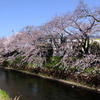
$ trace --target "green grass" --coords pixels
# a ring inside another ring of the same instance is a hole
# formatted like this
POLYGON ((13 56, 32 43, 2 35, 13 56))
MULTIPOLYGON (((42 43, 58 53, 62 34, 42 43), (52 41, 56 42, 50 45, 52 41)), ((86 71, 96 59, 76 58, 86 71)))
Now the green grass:
POLYGON ((50 69, 54 68, 56 64, 60 62, 61 58, 62 57, 58 57, 57 56, 53 57, 47 57, 47 61, 45 65, 43 66, 49 68, 50 69))
POLYGON ((0 91, 0 100, 10 100, 9 96, 7 95, 5 91, 1 90, 0 91))
POLYGON ((63 67, 59 67, 58 69, 62 71, 63 71, 67 68, 63 67))
POLYGON ((78 69, 82 66, 74 66, 73 68, 69 68, 69 69, 71 72, 75 72, 79 70, 78 69))
POLYGON ((84 73, 90 73, 95 69, 92 67, 89 68, 84 70, 84 73))

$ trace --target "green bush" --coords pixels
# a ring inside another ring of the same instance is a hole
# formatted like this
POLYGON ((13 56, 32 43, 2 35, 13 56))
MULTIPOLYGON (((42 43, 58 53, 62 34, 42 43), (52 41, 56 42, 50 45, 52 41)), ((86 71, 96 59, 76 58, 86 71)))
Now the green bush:
POLYGON ((77 72, 78 70, 81 66, 74 66, 73 68, 69 68, 70 71, 73 72, 77 72))
POLYGON ((55 68, 55 65, 60 62, 61 58, 62 57, 58 57, 57 56, 53 57, 47 57, 46 64, 42 66, 49 68, 49 69, 54 68, 55 68))
POLYGON ((34 64, 33 63, 29 63, 28 66, 33 66, 34 64))
POLYGON ((63 71, 67 68, 64 67, 59 67, 59 70, 63 71))
POLYGON ((5 67, 9 67, 12 63, 12 61, 5 61, 7 60, 3 61, 3 66, 5 67))
POLYGON ((10 100, 9 96, 7 95, 5 91, 1 90, 0 91, 0 100, 10 100))
POLYGON ((16 64, 21 62, 23 58, 22 56, 18 56, 20 57, 16 57, 15 60, 12 61, 16 64))
POLYGON ((90 73, 95 69, 92 67, 86 69, 85 68, 84 73, 90 73))

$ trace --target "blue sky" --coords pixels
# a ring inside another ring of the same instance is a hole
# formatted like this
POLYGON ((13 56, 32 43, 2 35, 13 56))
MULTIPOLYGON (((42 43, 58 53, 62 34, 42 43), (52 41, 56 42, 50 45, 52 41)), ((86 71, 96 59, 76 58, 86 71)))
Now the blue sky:
MULTIPOLYGON (((48 21, 56 14, 67 13, 65 12, 74 10, 77 5, 79 1, 80 0, 0 0, 0 37, 5 37, 13 35, 12 29, 13 30, 16 32, 21 31, 19 30, 28 25, 40 26, 38 25, 40 25, 47 22, 48 21)), ((100 6, 100 0, 84 0, 85 3, 92 7, 93 6, 100 6)))

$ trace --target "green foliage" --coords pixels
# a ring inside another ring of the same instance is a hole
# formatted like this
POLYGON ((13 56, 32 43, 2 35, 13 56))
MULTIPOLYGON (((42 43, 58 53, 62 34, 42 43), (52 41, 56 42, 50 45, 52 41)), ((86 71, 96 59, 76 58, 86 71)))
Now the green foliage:
POLYGON ((7 95, 5 91, 1 90, 0 91, 0 100, 10 100, 9 96, 7 95))
POLYGON ((21 62, 23 58, 22 56, 18 56, 20 57, 16 57, 15 60, 12 61, 16 64, 21 62))
POLYGON ((69 68, 69 69, 71 72, 75 72, 79 70, 77 69, 81 67, 82 66, 74 66, 73 68, 69 68))
POLYGON ((65 61, 69 64, 69 65, 76 61, 78 59, 75 57, 68 57, 68 59, 67 57, 65 61))
POLYGON ((33 63, 29 63, 28 66, 33 66, 34 64, 33 63))
POLYGON ((28 65, 27 61, 24 62, 22 61, 23 57, 22 56, 18 56, 20 57, 16 57, 13 61, 13 64, 18 64, 19 63, 20 64, 21 62, 21 65, 28 65))
POLYGON ((26 66, 28 65, 28 62, 23 62, 22 64, 26 66))
POLYGON ((17 57, 16 56, 15 60, 22 60, 23 57, 21 56, 17 57))
POLYGON ((78 59, 82 60, 80 59, 83 59, 83 56, 80 57, 78 59))
POLYGON ((92 67, 86 69, 85 68, 84 73, 89 73, 93 71, 95 69, 92 67))
POLYGON ((3 61, 3 66, 6 67, 11 67, 18 68, 16 67, 22 68, 26 68, 28 64, 28 62, 26 61, 22 61, 23 57, 21 56, 17 57, 13 60, 11 61, 3 61))
POLYGON ((55 65, 60 62, 61 58, 62 57, 57 56, 59 57, 56 56, 54 57, 47 57, 47 63, 43 66, 48 68, 50 68, 48 69, 55 68, 55 65))
POLYGON ((12 63, 12 61, 5 61, 7 60, 3 61, 3 66, 5 67, 9 67, 12 63))
POLYGON ((10 66, 12 63, 12 61, 7 61, 10 66))
POLYGON ((64 67, 59 67, 59 70, 63 71, 67 68, 64 67))

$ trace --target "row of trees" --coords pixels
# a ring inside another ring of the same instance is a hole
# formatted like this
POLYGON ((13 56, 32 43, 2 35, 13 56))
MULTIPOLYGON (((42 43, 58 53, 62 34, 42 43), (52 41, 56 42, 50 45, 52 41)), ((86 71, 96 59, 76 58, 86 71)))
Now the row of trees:
MULTIPOLYGON (((100 9, 99 7, 95 7, 91 8, 81 0, 79 2, 79 3, 74 11, 65 13, 61 15, 57 15, 53 17, 50 21, 42 25, 37 27, 33 26, 27 26, 25 27, 19 32, 10 37, 0 39, 0 46, 1 54, 6 55, 6 54, 11 55, 9 52, 16 51, 17 49, 17 54, 16 54, 9 58, 12 59, 18 54, 18 52, 27 58, 30 57, 31 58, 31 55, 37 56, 41 56, 43 52, 48 53, 48 50, 43 51, 43 49, 39 48, 40 44, 42 46, 49 47, 51 46, 46 46, 48 45, 44 43, 40 41, 39 41, 41 37, 45 39, 45 36, 49 35, 51 39, 52 37, 53 45, 53 46, 51 45, 53 51, 54 53, 55 47, 57 51, 62 50, 64 51, 64 55, 66 53, 68 49, 67 45, 64 41, 65 36, 71 36, 78 41, 77 43, 77 47, 81 52, 85 54, 90 54, 95 52, 91 51, 94 50, 93 45, 91 48, 90 38, 93 36, 99 36, 100 28, 99 29, 100 21, 100 9), (59 44, 55 41, 55 37, 58 36, 59 36, 61 40, 61 43, 59 44), (41 51, 42 49, 42 53, 41 51)), ((32 59, 29 59, 30 60, 32 61, 32 59)), ((76 49, 75 53, 77 51, 76 49)), ((75 45, 74 43, 73 45, 75 45)))

